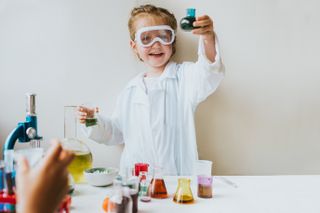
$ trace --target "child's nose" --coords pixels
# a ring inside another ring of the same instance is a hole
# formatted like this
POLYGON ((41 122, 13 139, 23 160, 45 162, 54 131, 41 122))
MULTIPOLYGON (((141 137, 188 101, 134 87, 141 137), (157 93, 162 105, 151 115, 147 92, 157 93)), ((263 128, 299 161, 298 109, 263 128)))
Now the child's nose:
POLYGON ((162 44, 158 41, 155 41, 152 45, 152 47, 160 47, 161 45, 162 44))

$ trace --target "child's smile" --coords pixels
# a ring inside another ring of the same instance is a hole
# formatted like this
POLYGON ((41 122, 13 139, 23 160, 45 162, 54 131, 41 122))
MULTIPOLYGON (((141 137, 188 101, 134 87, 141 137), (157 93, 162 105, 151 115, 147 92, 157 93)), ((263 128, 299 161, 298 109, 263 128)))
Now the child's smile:
POLYGON ((155 60, 159 60, 161 58, 165 55, 165 52, 164 51, 154 50, 156 51, 151 50, 149 54, 148 54, 150 58, 154 58, 155 60))

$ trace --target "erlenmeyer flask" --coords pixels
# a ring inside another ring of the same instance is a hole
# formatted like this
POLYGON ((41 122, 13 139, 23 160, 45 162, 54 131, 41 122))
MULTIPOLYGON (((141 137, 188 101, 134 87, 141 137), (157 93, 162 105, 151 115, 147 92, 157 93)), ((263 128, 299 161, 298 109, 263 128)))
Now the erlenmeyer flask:
POLYGON ((162 168, 160 167, 155 167, 154 170, 154 174, 148 189, 148 194, 153 198, 163 199, 168 197, 167 191, 163 177, 162 172, 162 168))
POLYGON ((76 106, 64 106, 64 139, 62 142, 64 149, 71 151, 75 154, 75 157, 71 163, 68 167, 68 169, 73 178, 75 183, 79 183, 84 182, 84 171, 87 169, 92 167, 92 155, 87 145, 77 138, 77 125, 76 110, 76 106))
POLYGON ((191 203, 194 201, 190 186, 190 179, 186 178, 179 178, 178 181, 178 186, 176 192, 174 196, 173 201, 184 204, 191 203))

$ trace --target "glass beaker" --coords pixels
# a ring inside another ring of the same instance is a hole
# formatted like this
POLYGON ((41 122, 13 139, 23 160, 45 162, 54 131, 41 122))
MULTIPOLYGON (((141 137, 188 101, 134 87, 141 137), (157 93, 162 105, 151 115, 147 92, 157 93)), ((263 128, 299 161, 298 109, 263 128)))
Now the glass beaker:
POLYGON ((98 122, 97 115, 99 112, 99 108, 95 106, 94 106, 91 104, 86 104, 85 107, 89 109, 90 109, 90 113, 87 114, 87 118, 85 120, 85 125, 86 127, 90 127, 96 125, 97 125, 98 122))
POLYGON ((186 178, 179 178, 178 181, 178 186, 175 194, 173 200, 175 202, 183 204, 193 203, 194 200, 193 197, 190 186, 190 179, 186 178))
POLYGON ((63 148, 73 152, 75 156, 73 160, 69 166, 68 165, 68 170, 72 176, 75 183, 80 183, 84 182, 84 171, 92 167, 92 155, 90 150, 85 143, 78 139, 77 134, 77 125, 76 110, 76 106, 64 106, 64 138, 62 142, 63 148))
POLYGON ((167 189, 166 188, 162 173, 162 168, 160 167, 155 167, 154 170, 154 174, 148 189, 148 194, 153 198, 163 199, 168 197, 167 189))
POLYGON ((197 178, 198 180, 198 197, 203 198, 212 198, 212 176, 200 175, 199 174, 197 178))

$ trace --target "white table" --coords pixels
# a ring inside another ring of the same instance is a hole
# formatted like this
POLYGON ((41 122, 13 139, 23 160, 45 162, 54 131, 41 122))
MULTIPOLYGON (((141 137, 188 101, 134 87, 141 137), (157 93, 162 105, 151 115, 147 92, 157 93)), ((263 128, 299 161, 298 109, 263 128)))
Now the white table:
MULTIPOLYGON (((177 177, 164 177, 170 198, 162 200, 154 199, 148 203, 139 202, 139 213, 154 212, 162 212, 204 213, 208 212, 217 213, 237 213, 241 212, 246 213, 250 212, 255 213, 320 213, 320 175, 312 176, 220 176, 214 177, 213 191, 214 195, 212 199, 202 199, 197 197, 197 186, 195 181, 190 185, 195 199, 195 204, 177 204, 172 201, 177 185, 177 177), (236 186, 230 184, 230 181, 236 184, 236 186)), ((75 193, 72 199, 72 205, 71 212, 95 213, 102 212, 102 203, 105 197, 110 194, 112 187, 95 187, 85 184, 78 184, 75 193)))

